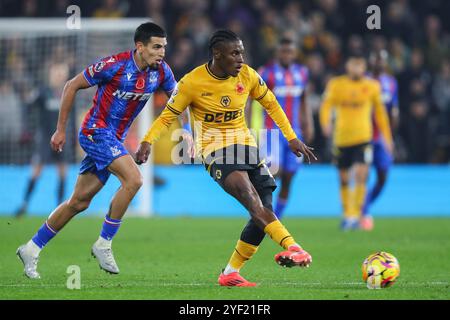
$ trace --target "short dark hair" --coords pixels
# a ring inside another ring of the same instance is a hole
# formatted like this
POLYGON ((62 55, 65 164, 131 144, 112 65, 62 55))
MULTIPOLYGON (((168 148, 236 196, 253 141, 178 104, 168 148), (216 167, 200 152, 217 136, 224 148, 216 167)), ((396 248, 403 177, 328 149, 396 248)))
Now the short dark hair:
POLYGON ((283 37, 279 40, 279 44, 280 46, 283 45, 291 45, 295 44, 294 40, 291 38, 287 37, 283 37))
POLYGON ((233 31, 225 29, 221 29, 214 32, 209 41, 209 52, 212 56, 212 51, 218 47, 220 43, 239 41, 240 39, 233 31))
POLYGON ((164 29, 158 25, 154 23, 150 22, 146 22, 148 23, 144 23, 137 27, 137 28, 134 35, 134 43, 141 42, 145 45, 151 40, 151 37, 160 37, 164 38, 166 37, 166 33, 164 29))
POLYGON ((351 59, 360 59, 367 60, 365 55, 364 52, 356 51, 354 52, 350 52, 347 57, 347 61, 351 59))

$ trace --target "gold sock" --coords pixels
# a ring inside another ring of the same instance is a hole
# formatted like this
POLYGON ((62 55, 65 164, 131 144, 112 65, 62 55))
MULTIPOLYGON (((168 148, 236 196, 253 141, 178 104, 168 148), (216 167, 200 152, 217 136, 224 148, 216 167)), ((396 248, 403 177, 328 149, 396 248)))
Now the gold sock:
POLYGON ((231 267, 238 270, 241 269, 246 262, 248 260, 255 254, 258 249, 258 247, 247 243, 243 241, 239 240, 238 240, 237 244, 233 253, 228 263, 231 267))
POLYGON ((281 223, 279 220, 275 220, 267 225, 264 229, 264 232, 269 235, 272 239, 274 241, 281 246, 286 249, 291 245, 297 244, 296 243, 294 239, 288 231, 281 223))
POLYGON ((340 194, 345 218, 350 218, 355 216, 355 211, 353 207, 353 194, 352 190, 349 185, 341 185, 340 188, 340 194))
POLYGON ((355 189, 354 204, 357 217, 361 216, 362 212, 362 207, 363 207, 366 195, 366 184, 356 184, 355 189))

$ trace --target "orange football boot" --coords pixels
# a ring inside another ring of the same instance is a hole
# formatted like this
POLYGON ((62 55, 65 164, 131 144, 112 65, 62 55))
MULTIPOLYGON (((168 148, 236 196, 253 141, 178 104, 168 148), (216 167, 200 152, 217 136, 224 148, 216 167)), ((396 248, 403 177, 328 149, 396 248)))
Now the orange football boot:
POLYGON ((239 273, 240 272, 234 272, 227 275, 226 275, 222 272, 219 277, 218 281, 221 286, 226 286, 230 287, 234 286, 239 287, 253 287, 257 285, 256 283, 250 282, 243 278, 239 273))
POLYGON ((300 266, 301 267, 309 267, 312 261, 312 258, 310 254, 297 245, 289 246, 287 251, 281 252, 275 255, 275 261, 280 265, 286 267, 300 266))

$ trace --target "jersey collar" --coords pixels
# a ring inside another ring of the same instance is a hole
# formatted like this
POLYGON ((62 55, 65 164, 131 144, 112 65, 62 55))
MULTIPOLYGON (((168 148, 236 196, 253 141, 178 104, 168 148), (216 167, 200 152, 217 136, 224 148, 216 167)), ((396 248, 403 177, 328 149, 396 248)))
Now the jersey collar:
POLYGON ((231 76, 223 77, 219 77, 213 74, 214 73, 210 70, 209 65, 209 63, 210 61, 205 64, 205 67, 209 75, 218 80, 225 80, 229 78, 231 76))

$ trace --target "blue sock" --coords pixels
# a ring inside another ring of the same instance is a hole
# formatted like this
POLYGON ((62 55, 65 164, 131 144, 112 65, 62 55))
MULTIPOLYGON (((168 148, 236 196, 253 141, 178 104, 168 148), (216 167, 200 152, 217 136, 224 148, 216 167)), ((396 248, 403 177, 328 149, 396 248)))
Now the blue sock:
POLYGON ((57 231, 56 231, 50 227, 46 221, 37 232, 32 239, 32 240, 41 250, 57 233, 57 231))
POLYGON ((287 199, 283 199, 279 197, 278 196, 275 210, 275 214, 279 220, 280 219, 281 219, 284 209, 287 203, 287 199))
POLYGON ((110 241, 112 240, 114 236, 117 232, 121 224, 121 220, 109 218, 108 214, 105 218, 100 236, 104 239, 110 241))

